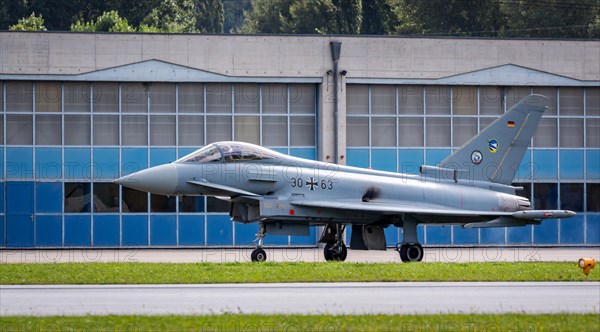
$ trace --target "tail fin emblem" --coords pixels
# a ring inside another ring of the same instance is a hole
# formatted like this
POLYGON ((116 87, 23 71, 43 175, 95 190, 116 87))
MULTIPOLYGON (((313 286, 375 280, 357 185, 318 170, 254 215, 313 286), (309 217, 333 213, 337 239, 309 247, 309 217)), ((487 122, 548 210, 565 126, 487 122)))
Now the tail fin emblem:
POLYGON ((482 154, 480 151, 476 150, 474 151, 473 151, 471 155, 471 159, 472 163, 477 165, 481 163, 483 158, 482 154))
POLYGON ((499 145, 498 140, 496 139, 490 139, 488 142, 488 148, 491 153, 496 153, 498 149, 499 145))

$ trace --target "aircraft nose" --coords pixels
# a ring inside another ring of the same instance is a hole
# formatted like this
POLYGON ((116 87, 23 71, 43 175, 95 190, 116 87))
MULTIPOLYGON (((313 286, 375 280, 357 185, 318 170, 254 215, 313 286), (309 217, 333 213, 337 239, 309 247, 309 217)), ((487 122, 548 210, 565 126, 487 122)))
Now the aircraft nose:
POLYGON ((137 190, 152 193, 166 195, 172 195, 176 193, 176 189, 178 182, 178 176, 176 166, 172 164, 165 164, 140 171, 120 178, 114 181, 117 184, 137 190))

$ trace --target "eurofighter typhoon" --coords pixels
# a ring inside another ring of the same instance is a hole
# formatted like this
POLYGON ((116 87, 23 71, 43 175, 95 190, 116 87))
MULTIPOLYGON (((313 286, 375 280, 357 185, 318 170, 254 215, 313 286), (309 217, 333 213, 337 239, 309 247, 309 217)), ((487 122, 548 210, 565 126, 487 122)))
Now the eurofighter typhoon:
POLYGON ((163 195, 191 195, 214 196, 230 202, 230 216, 233 221, 241 223, 259 223, 256 246, 251 255, 252 261, 264 261, 268 258, 262 248, 265 235, 308 235, 312 226, 324 226, 319 242, 324 244, 325 260, 344 261, 348 253, 342 233, 349 224, 352 228, 350 247, 359 250, 385 250, 387 246, 383 228, 395 226, 403 228, 403 240, 396 247, 403 262, 414 262, 423 260, 424 252, 417 235, 417 224, 458 225, 467 228, 510 227, 540 224, 544 219, 573 217, 576 213, 566 210, 532 210, 529 199, 515 195, 520 188, 511 185, 513 179, 544 111, 548 106, 548 99, 540 95, 530 95, 511 108, 477 135, 436 166, 421 166, 417 175, 404 174, 351 167, 292 157, 256 145, 240 142, 219 142, 210 144, 171 163, 149 168, 117 179, 115 183, 138 190, 163 195))

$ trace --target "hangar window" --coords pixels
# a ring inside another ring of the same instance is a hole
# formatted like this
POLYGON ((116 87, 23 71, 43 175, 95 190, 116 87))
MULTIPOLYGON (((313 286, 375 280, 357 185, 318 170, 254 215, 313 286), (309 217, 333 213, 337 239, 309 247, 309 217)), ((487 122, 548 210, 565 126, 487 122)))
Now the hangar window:
POLYGON ((600 116, 600 88, 586 88, 586 115, 589 116, 600 116))
POLYGON ((179 212, 186 212, 190 213, 199 212, 205 212, 204 196, 183 196, 179 198, 179 212))
POLYGON ((399 119, 398 123, 399 139, 399 147, 423 147, 423 117, 404 117, 399 119))
POLYGON ((270 146, 287 146, 288 136, 287 117, 283 116, 269 116, 267 117, 263 117, 262 122, 263 129, 262 132, 262 141, 263 145, 270 146))
POLYGON ((62 86, 60 82, 36 82, 35 88, 36 106, 36 112, 61 112, 62 102, 62 86))
MULTIPOLYGON (((347 100, 346 104, 348 114, 368 114, 369 104, 368 106, 369 98, 369 89, 367 85, 347 85, 347 93, 346 91, 347 100)), ((334 92, 327 92, 332 98, 334 92)))
POLYGON ((35 140, 37 145, 60 145, 61 143, 62 126, 61 123, 61 115, 47 114, 42 115, 37 115, 35 118, 35 130, 36 138, 35 140))
POLYGON ((531 89, 530 87, 518 86, 513 86, 511 87, 507 87, 505 88, 506 100, 506 110, 508 110, 509 109, 520 101, 527 96, 531 94, 531 89))
POLYGON ((121 102, 122 112, 127 113, 148 113, 148 83, 122 83, 121 88, 121 102))
POLYGON ((113 183, 94 183, 93 196, 94 212, 119 212, 119 186, 113 183))
POLYGON ((122 212, 147 212, 148 208, 148 204, 147 193, 139 191, 125 187, 123 187, 122 192, 122 212))
POLYGON ((176 89, 175 84, 171 83, 153 83, 150 87, 150 111, 153 113, 175 113, 176 109, 176 89))
POLYGON ((33 112, 33 86, 32 82, 22 81, 7 81, 6 84, 6 112, 33 112))
POLYGON ((200 83, 178 83, 178 105, 180 113, 204 113, 204 85, 200 83))
POLYGON ((235 84, 235 113, 259 113, 260 99, 260 86, 257 84, 235 84))
POLYGON ((560 118, 560 147, 583 147, 583 119, 578 119, 560 118))
POLYGON ((594 212, 599 212, 600 210, 600 197, 596 194, 600 192, 600 183, 588 183, 586 184, 587 198, 587 211, 594 212))
POLYGON ((204 146, 204 117, 201 115, 180 115, 178 121, 178 128, 179 126, 178 135, 179 135, 178 144, 181 146, 204 146))
POLYGON ((119 86, 117 83, 109 82, 98 82, 93 84, 92 89, 93 99, 93 112, 97 113, 106 112, 110 112, 115 113, 119 111, 119 97, 119 86))
POLYGON ((404 85, 399 87, 398 106, 399 110, 399 114, 423 114, 423 88, 420 86, 414 86, 404 85))
POLYGON ((11 145, 32 145, 33 141, 33 115, 17 114, 6 114, 6 144, 11 145))
POLYGON ((146 146, 148 143, 148 135, 147 131, 148 129, 147 122, 148 120, 146 115, 123 115, 121 124, 122 140, 121 144, 125 146, 146 146))
POLYGON ((544 113, 545 116, 557 115, 557 88, 549 87, 533 87, 533 89, 532 93, 539 94, 540 94, 549 98, 549 107, 544 113))
POLYGON ((371 86, 371 114, 380 114, 391 115, 396 114, 396 86, 389 86, 382 85, 378 86, 371 86))
POLYGON ((457 147, 461 146, 477 134, 477 119, 473 117, 455 117, 453 120, 453 146, 457 147))
POLYGON ((556 147, 558 138, 557 131, 557 122, 556 118, 549 118, 543 117, 540 122, 533 138, 533 147, 556 147))
POLYGON ((426 104, 426 114, 450 114, 451 89, 447 86, 425 86, 426 104))
POLYGON ((600 148, 600 118, 586 118, 586 146, 589 148, 600 148))
POLYGON ((119 145, 119 115, 93 115, 93 142, 95 146, 104 145, 119 145))
POLYGON ((534 183, 534 209, 557 209, 558 187, 557 183, 534 183))
POLYGON ((477 88, 472 86, 468 86, 464 87, 457 86, 452 88, 452 92, 453 114, 470 115, 477 115, 477 88))
POLYGON ((262 99, 263 113, 270 114, 283 114, 287 113, 288 90, 286 85, 282 84, 263 84, 262 87, 262 99))
POLYGON ((290 85, 289 89, 290 109, 290 113, 297 114, 315 114, 315 90, 314 86, 310 85, 304 85, 296 84, 294 85, 290 85))
POLYGON ((502 104, 503 106, 503 96, 502 89, 498 87, 481 87, 479 92, 480 106, 480 115, 499 115, 503 113, 502 104))
POLYGON ((232 113, 232 102, 233 86, 230 84, 206 84, 206 113, 232 113))
POLYGON ((560 188, 560 193, 561 209, 564 209, 574 211, 583 211, 584 199, 584 188, 583 184, 579 183, 561 183, 560 188))
POLYGON ((206 118, 206 139, 207 143, 222 141, 230 141, 232 138, 232 117, 225 115, 207 115, 206 118))
POLYGON ((450 146, 450 118, 444 117, 440 118, 426 118, 426 145, 429 147, 445 147, 450 146))
POLYGON ((170 196, 170 197, 162 195, 151 194, 150 201, 150 208, 151 212, 176 212, 176 201, 175 196, 170 196))
POLYGON ((64 82, 64 108, 65 112, 90 112, 91 96, 91 89, 89 83, 71 82, 64 82))
POLYGON ((564 88, 560 88, 560 116, 564 115, 583 116, 583 88, 574 88, 566 87, 564 88))
POLYGON ((175 116, 167 115, 150 115, 150 144, 154 146, 174 146, 176 142, 176 129, 175 116))
POLYGON ((90 183, 82 183, 78 182, 74 183, 68 183, 65 183, 64 198, 64 211, 67 213, 79 213, 90 212, 90 192, 91 190, 90 183))
POLYGON ((90 145, 90 131, 91 133, 90 116, 88 115, 84 115, 68 114, 64 116, 64 125, 65 129, 64 136, 64 145, 90 145))

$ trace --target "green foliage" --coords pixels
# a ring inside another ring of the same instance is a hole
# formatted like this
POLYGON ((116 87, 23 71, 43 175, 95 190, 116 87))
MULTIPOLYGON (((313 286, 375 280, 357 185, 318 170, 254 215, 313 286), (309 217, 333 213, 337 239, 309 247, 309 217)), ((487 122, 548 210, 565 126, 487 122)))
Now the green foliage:
POLYGON ((43 15, 37 16, 33 12, 29 17, 25 17, 21 19, 19 19, 18 23, 9 27, 9 30, 14 31, 45 31, 47 30, 44 24, 44 20, 42 16, 43 15))
POLYGON ((116 11, 111 11, 109 12, 104 12, 96 21, 86 22, 77 21, 71 25, 71 31, 86 32, 134 32, 137 30, 135 28, 129 25, 127 19, 121 18, 116 11))
POLYGON ((206 33, 223 33, 224 17, 224 8, 221 0, 195 0, 195 17, 196 21, 195 26, 195 32, 206 33))
POLYGON ((362 16, 360 32, 361 34, 372 35, 384 35, 391 34, 399 23, 397 17, 394 13, 392 8, 387 0, 375 0, 371 1, 363 1, 362 6, 362 16))
POLYGON ((335 12, 335 20, 336 26, 335 33, 340 34, 359 34, 360 32, 362 17, 362 1, 358 0, 333 0, 333 6, 338 9, 335 12))
POLYGON ((101 331, 345 331, 349 332, 356 331, 469 331, 473 332, 486 331, 600 331, 600 321, 597 314, 575 314, 535 315, 517 314, 483 315, 461 314, 419 315, 256 315, 234 314, 182 316, 169 315, 165 316, 68 316, 38 317, 24 316, 20 317, 2 316, 2 324, 7 330, 28 330, 51 331, 57 330, 82 331, 94 330, 101 331))
POLYGON ((196 23, 194 0, 164 0, 156 7, 143 19, 142 24, 147 27, 153 27, 162 32, 183 32, 185 33, 194 32, 196 23))
POLYGON ((506 16, 507 28, 500 35, 506 37, 558 38, 596 38, 600 37, 599 33, 593 34, 597 30, 600 11, 600 3, 595 0, 581 0, 571 3, 566 3, 561 0, 549 0, 542 2, 533 2, 525 0, 516 0, 509 3, 503 3, 501 7, 502 11, 506 16))
POLYGON ((293 2, 289 8, 290 14, 288 19, 282 17, 283 33, 308 34, 324 34, 335 33, 335 23, 334 21, 336 9, 331 0, 301 0, 293 2))

